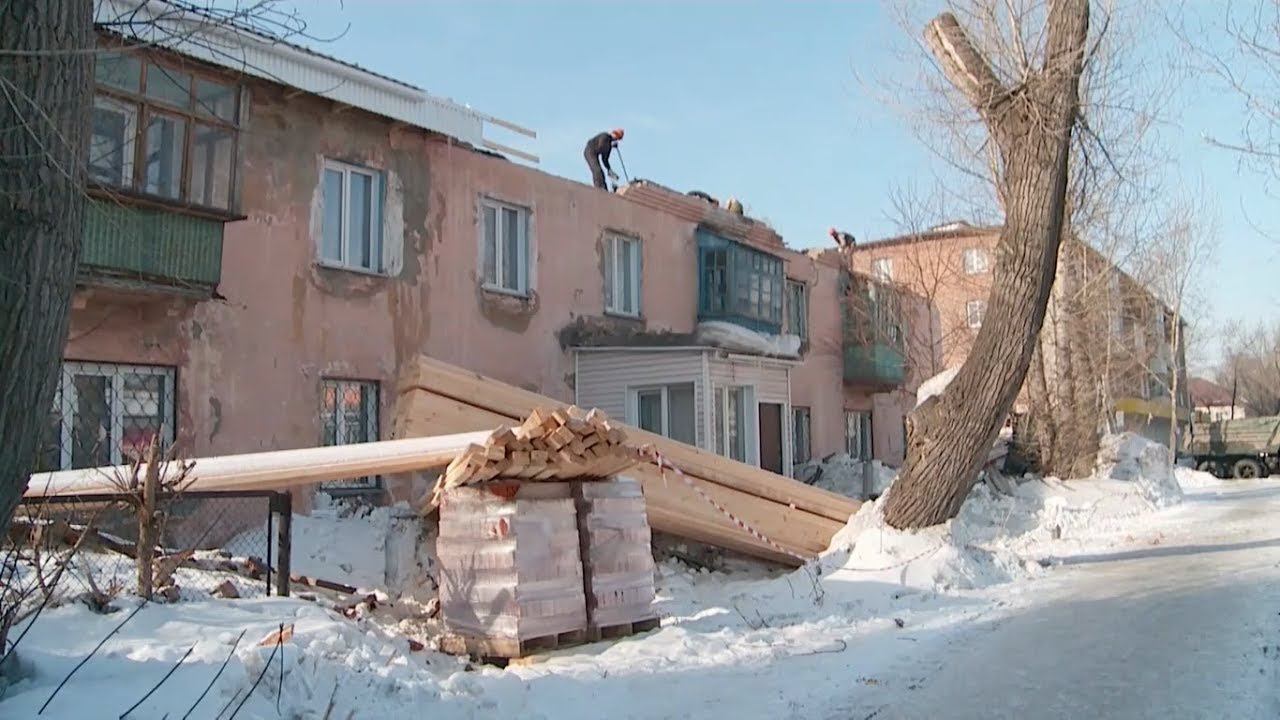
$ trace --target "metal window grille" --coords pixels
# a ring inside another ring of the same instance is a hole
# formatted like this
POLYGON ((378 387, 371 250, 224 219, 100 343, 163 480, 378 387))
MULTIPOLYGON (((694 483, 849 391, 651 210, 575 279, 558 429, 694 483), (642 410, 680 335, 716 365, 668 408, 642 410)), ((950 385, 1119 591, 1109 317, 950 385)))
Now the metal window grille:
POLYGON ((43 429, 44 435, 37 464, 39 472, 125 464, 141 456, 154 438, 158 437, 165 448, 173 443, 175 432, 175 369, 171 367, 68 361, 61 368, 48 424, 43 429))
MULTIPOLYGON (((379 384, 375 381, 324 379, 322 383, 321 402, 322 444, 328 446, 352 444, 379 440, 379 384)), ((375 491, 381 488, 381 479, 375 475, 359 478, 324 483, 321 487, 330 492, 364 492, 375 491)))

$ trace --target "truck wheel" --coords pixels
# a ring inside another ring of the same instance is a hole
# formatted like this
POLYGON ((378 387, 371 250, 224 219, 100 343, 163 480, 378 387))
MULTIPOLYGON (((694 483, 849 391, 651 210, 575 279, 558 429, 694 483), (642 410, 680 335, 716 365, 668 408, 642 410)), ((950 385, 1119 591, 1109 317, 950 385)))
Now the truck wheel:
POLYGON ((1224 476, 1218 463, 1209 460, 1205 460, 1198 463, 1196 470, 1207 473, 1219 478, 1224 476))
POLYGON ((1233 476, 1238 479, 1251 479, 1261 477, 1263 473, 1262 465, 1258 461, 1246 458, 1237 461, 1233 467, 1233 476))

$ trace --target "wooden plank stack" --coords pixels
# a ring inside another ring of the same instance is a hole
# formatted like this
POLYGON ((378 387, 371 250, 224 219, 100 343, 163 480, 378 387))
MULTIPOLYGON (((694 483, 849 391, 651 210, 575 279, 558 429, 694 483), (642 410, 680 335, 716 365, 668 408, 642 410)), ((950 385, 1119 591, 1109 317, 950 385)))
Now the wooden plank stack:
POLYGON ((586 411, 576 406, 556 409, 534 409, 522 423, 514 427, 502 426, 481 443, 470 445, 451 462, 437 483, 427 510, 438 505, 444 492, 450 489, 495 478, 539 480, 597 479, 611 477, 639 462, 639 452, 625 444, 626 434, 598 410, 586 411))
MULTIPOLYGON (((801 564, 791 553, 812 557, 823 551, 860 505, 858 501, 614 421, 632 445, 652 445, 682 470, 698 488, 788 551, 783 554, 740 529, 668 470, 666 477, 648 457, 625 471, 643 484, 649 522, 655 530, 794 566, 801 564)), ((549 398, 422 355, 403 366, 394 413, 395 437, 418 437, 522 423, 532 410, 557 404, 549 398)))

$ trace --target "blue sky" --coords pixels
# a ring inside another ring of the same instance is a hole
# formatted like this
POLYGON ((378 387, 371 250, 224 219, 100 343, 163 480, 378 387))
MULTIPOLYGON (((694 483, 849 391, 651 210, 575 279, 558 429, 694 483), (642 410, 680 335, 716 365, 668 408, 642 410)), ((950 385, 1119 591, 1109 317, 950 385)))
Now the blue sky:
MULTIPOLYGON (((412 2, 404 0, 294 0, 316 36, 343 36, 314 46, 327 52, 539 131, 539 139, 518 144, 541 156, 544 171, 590 182, 581 149, 590 134, 620 125, 628 131, 621 151, 631 177, 649 178, 680 190, 701 189, 721 198, 736 196, 753 215, 769 220, 793 247, 824 245, 827 227, 837 226, 864 240, 896 233, 888 196, 894 187, 913 182, 929 186, 944 168, 914 137, 895 110, 883 105, 883 91, 856 78, 855 68, 871 74, 900 62, 906 36, 885 7, 871 0, 838 2, 584 2, 412 2)), ((1261 177, 1239 168, 1236 158, 1203 142, 1204 134, 1231 135, 1239 126, 1237 107, 1214 90, 1187 81, 1171 99, 1177 115, 1165 132, 1176 156, 1175 176, 1208 189, 1220 213, 1217 261, 1201 278, 1210 309, 1196 330, 1209 334, 1223 319, 1271 319, 1280 296, 1280 214, 1261 177)))

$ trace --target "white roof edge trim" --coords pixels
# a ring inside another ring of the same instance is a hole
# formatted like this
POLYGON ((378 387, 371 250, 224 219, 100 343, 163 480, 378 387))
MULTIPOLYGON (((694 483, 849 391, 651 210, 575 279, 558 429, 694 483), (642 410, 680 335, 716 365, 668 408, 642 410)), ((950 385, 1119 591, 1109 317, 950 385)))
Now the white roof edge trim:
MULTIPOLYGON (((155 45, 247 75, 259 77, 418 127, 450 136, 480 148, 489 147, 483 133, 486 121, 530 137, 537 137, 535 132, 415 88, 324 56, 192 13, 162 0, 95 0, 95 23, 113 23, 129 17, 129 25, 110 28, 132 39, 155 45)), ((522 152, 521 157, 536 162, 536 157, 522 152)))

